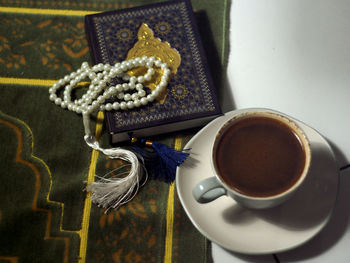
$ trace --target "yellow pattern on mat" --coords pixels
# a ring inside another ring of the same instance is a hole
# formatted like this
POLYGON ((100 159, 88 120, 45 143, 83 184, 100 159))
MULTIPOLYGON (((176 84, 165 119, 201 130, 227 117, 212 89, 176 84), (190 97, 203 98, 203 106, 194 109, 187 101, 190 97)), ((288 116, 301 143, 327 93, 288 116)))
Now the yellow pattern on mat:
POLYGON ((75 16, 84 16, 86 15, 98 13, 100 11, 94 11, 74 10, 54 9, 47 9, 31 8, 27 8, 7 7, 0 7, 0 12, 9 13, 35 14, 54 15, 75 16))
MULTIPOLYGON (((22 85, 40 86, 44 86, 49 87, 53 85, 53 84, 57 82, 57 80, 43 79, 39 79, 19 78, 10 78, 0 77, 0 84, 22 85)), ((89 83, 90 82, 81 81, 83 82, 78 83, 78 86, 83 86, 89 83)))
MULTIPOLYGON (((174 213, 174 196, 175 182, 169 186, 168 200, 167 203, 166 224, 166 231, 165 244, 164 263, 171 263, 172 261, 172 251, 173 235, 174 213)), ((178 151, 181 150, 182 141, 180 137, 176 137, 174 149, 178 151)))
MULTIPOLYGON (((83 216, 82 223, 82 229, 78 232, 80 232, 81 241, 80 245, 79 260, 80 263, 84 263, 86 260, 87 245, 88 237, 89 223, 90 219, 91 205, 91 198, 90 200, 91 193, 87 193, 86 199, 85 200, 83 216)), ((95 181, 94 180, 96 165, 99 153, 97 150, 93 149, 92 152, 91 162, 90 162, 88 178, 88 184, 89 184, 95 181)), ((95 139, 99 140, 102 131, 104 115, 103 112, 99 112, 97 116, 97 121, 95 135, 95 139)))
MULTIPOLYGON (((91 206, 90 193, 87 193, 86 199, 85 199, 81 230, 75 231, 71 231, 77 233, 80 237, 81 241, 80 243, 79 258, 79 262, 84 263, 86 259, 87 244, 89 223, 90 218, 91 206)), ((56 80, 29 79, 12 78, 0 78, 0 84, 10 84, 31 85, 50 86, 54 84, 56 80)), ((94 181, 95 171, 98 155, 99 155, 97 150, 93 150, 92 153, 87 183, 90 183, 94 181)), ((95 136, 98 139, 100 137, 102 130, 104 116, 103 112, 99 112, 97 118, 97 123, 96 127, 95 136)), ((68 259, 68 254, 67 252, 65 258, 68 259)), ((60 227, 60 231, 64 231, 61 226, 60 227)), ((63 214, 61 215, 61 223, 62 221, 63 214)), ((63 212, 63 204, 61 204, 62 210, 63 212)), ((45 164, 45 167, 49 170, 45 164)), ((49 194, 51 190, 51 184, 50 189, 49 194)))
MULTIPOLYGON (((63 259, 63 263, 68 263, 69 252, 70 244, 70 239, 67 237, 61 237, 51 236, 52 211, 47 209, 40 208, 37 206, 39 193, 41 185, 41 174, 38 168, 32 163, 26 160, 22 159, 21 155, 23 148, 23 135, 19 126, 15 124, 2 119, 0 119, 0 124, 6 125, 10 128, 16 133, 18 146, 17 146, 15 162, 20 163, 26 166, 32 170, 35 175, 35 191, 32 203, 32 210, 47 213, 47 218, 45 234, 45 239, 52 240, 62 240, 65 244, 63 259)), ((52 185, 52 175, 50 170, 46 163, 41 159, 33 155, 32 151, 34 147, 34 137, 32 132, 30 128, 26 123, 19 119, 13 118, 15 120, 25 127, 30 134, 32 139, 32 142, 30 152, 30 157, 37 160, 44 166, 47 171, 49 176, 50 182, 49 190, 46 196, 46 201, 49 203, 53 203, 59 205, 61 209, 61 214, 59 230, 60 232, 64 232, 79 233, 76 231, 64 230, 62 226, 63 218, 64 204, 59 202, 53 201, 49 199, 49 195, 51 191, 52 185)), ((16 262, 17 258, 13 257, 11 262, 16 262)))
POLYGON ((57 81, 55 80, 38 79, 20 78, 14 78, 0 77, 0 84, 13 84, 26 85, 45 86, 51 86, 57 81))

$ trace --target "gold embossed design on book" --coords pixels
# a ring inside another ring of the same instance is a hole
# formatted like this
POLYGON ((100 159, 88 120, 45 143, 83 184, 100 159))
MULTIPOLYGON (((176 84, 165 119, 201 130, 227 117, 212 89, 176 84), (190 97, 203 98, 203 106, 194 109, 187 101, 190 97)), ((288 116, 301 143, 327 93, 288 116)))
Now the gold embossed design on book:
MULTIPOLYGON (((181 57, 179 53, 176 49, 172 48, 168 42, 163 42, 158 38, 154 37, 153 31, 149 28, 147 24, 142 24, 138 31, 138 40, 132 48, 128 52, 127 56, 127 60, 132 59, 137 57, 148 56, 148 57, 152 56, 163 61, 168 64, 172 74, 176 74, 177 70, 181 63, 181 57)), ((152 78, 152 79, 144 83, 152 92, 160 82, 162 74, 162 69, 157 68, 155 73, 152 78)), ((128 71, 129 76, 137 76, 146 74, 147 69, 146 67, 139 67, 132 70, 128 71)), ((157 98, 159 103, 163 104, 166 98, 167 92, 166 88, 157 98)))

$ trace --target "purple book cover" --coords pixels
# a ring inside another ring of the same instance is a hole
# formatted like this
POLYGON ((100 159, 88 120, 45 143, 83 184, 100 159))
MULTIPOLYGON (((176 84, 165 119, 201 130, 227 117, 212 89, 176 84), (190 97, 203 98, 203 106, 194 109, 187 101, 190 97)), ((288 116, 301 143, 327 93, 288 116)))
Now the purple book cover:
POLYGON ((85 21, 86 32, 94 63, 108 63, 112 65, 127 59, 145 55, 168 60, 172 71, 172 76, 166 90, 158 99, 147 105, 139 108, 125 111, 109 111, 105 113, 108 129, 112 137, 112 143, 129 139, 127 133, 132 133, 136 136, 150 136, 162 133, 203 125, 221 114, 215 88, 209 70, 206 57, 201 43, 192 8, 189 0, 172 1, 90 15, 86 16, 85 21))

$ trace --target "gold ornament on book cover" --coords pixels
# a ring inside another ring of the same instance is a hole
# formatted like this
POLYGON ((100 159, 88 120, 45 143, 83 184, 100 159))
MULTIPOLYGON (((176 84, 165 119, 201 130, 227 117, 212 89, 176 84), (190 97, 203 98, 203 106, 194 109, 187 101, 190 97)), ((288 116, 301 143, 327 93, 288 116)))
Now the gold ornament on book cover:
MULTIPOLYGON (((146 56, 150 57, 152 56, 166 63, 171 71, 171 74, 176 75, 177 70, 181 63, 181 58, 179 53, 176 49, 172 48, 168 42, 163 42, 158 38, 154 37, 153 31, 149 28, 147 24, 142 24, 138 31, 138 39, 134 46, 129 50, 127 56, 126 60, 132 59, 138 57, 146 56)), ((162 73, 162 68, 157 68, 151 80, 145 82, 145 86, 146 86, 152 91, 160 84, 162 73)), ((138 67, 126 72, 131 76, 135 76, 144 75, 147 70, 147 67, 138 67)), ((160 95, 156 99, 159 103, 163 104, 166 98, 167 93, 167 89, 164 89, 160 95)))

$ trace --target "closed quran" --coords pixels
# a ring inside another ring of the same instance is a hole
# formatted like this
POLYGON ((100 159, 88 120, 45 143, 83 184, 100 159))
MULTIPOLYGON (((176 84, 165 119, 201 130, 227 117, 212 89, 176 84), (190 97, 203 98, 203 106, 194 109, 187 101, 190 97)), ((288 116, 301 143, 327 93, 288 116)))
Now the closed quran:
MULTIPOLYGON (((221 114, 221 112, 209 70, 207 60, 201 43, 192 8, 188 0, 166 2, 96 14, 86 16, 85 22, 89 45, 92 52, 94 63, 107 63, 112 65, 121 61, 144 56, 153 56, 167 63, 171 71, 171 77, 166 90, 151 103, 145 106, 123 111, 106 111, 107 126, 112 138, 112 143, 128 140, 131 132, 134 137, 144 137, 204 125, 214 118, 221 114)), ((150 91, 156 86, 158 81, 156 73, 154 78, 145 85, 150 91)), ((129 75, 137 76, 143 69, 128 71, 129 75)))

